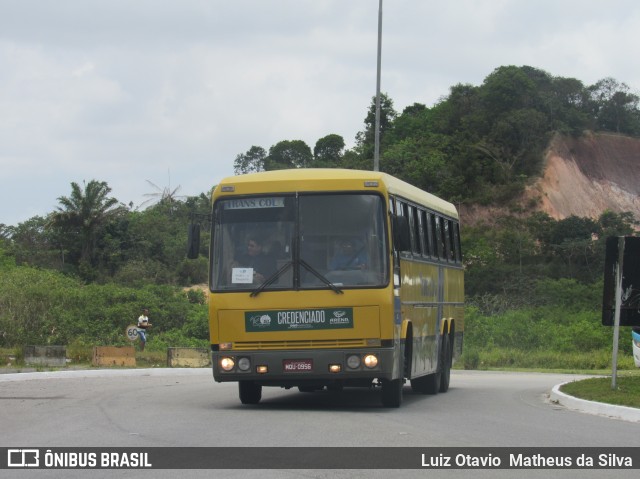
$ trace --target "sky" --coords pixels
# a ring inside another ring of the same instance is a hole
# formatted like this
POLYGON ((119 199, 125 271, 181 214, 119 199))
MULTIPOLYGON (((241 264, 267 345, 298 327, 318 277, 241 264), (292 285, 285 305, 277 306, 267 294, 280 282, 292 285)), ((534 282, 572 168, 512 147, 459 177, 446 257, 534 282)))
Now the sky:
MULTIPOLYGON (((35 216, 45 216, 59 208, 58 198, 70 195, 72 182, 106 181, 118 201, 142 209, 158 190, 179 188, 178 194, 192 196, 207 192, 224 177, 232 175, 234 158, 255 145, 267 149, 282 140, 304 140, 312 150, 317 140, 329 134, 340 134, 351 148, 376 91, 378 16, 379 0, 0 0, 0 223, 14 226, 35 216)), ((397 112, 416 102, 432 106, 448 95, 451 86, 461 83, 479 86, 496 67, 530 65, 554 76, 576 78, 589 86, 608 76, 627 84, 635 94, 640 90, 640 70, 637 66, 640 43, 640 1, 630 0, 383 0, 381 90, 392 99, 397 112)))

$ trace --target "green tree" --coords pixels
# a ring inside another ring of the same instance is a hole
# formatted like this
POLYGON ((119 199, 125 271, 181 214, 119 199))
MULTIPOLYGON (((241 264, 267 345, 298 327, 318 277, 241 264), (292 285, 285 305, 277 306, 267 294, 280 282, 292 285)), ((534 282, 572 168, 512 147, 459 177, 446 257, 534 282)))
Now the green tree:
POLYGON ((55 269, 64 269, 66 258, 68 253, 63 246, 63 235, 58 231, 54 231, 47 227, 48 219, 40 216, 34 216, 28 220, 6 229, 10 239, 8 246, 15 258, 17 264, 34 266, 55 269))
POLYGON ((126 284, 132 284, 139 285, 143 283, 166 284, 173 284, 177 282, 178 270, 185 256, 187 239, 187 226, 189 219, 190 208, 184 202, 176 202, 171 209, 169 204, 159 203, 141 212, 131 212, 128 216, 128 225, 123 235, 114 234, 114 238, 123 238, 128 246, 127 253, 122 259, 122 265, 115 275, 118 280, 126 284))
POLYGON ((516 174, 533 174, 538 171, 542 160, 542 152, 547 142, 546 134, 548 126, 548 120, 546 115, 534 109, 517 109, 504 114, 494 125, 489 137, 490 141, 495 145, 500 145, 498 149, 504 151, 504 157, 496 159, 504 170, 509 180, 516 174))
POLYGON ((589 218, 584 218, 573 215, 558 221, 552 231, 550 240, 552 244, 558 245, 567 240, 591 240, 596 237, 601 233, 601 229, 597 222, 589 218))
MULTIPOLYGON (((357 133, 356 138, 358 154, 365 159, 372 159, 374 154, 376 115, 376 97, 374 96, 364 121, 365 126, 365 130, 357 133)), ((397 117, 397 113, 394 108, 393 101, 387 94, 381 92, 380 99, 380 128, 379 128, 381 151, 382 151, 387 134, 392 128, 394 121, 397 117)))
POLYGON ((535 239, 525 225, 525 221, 511 216, 500 221, 500 228, 496 236, 497 244, 497 249, 500 253, 503 260, 507 263, 517 266, 520 274, 524 273, 523 265, 526 265, 535 262, 536 250, 536 243, 535 239))
POLYGON ((601 262, 599 256, 600 251, 596 240, 601 234, 601 227, 597 222, 589 218, 576 217, 572 215, 556 223, 552 229, 550 236, 552 260, 554 260, 555 276, 572 278, 587 282, 592 281, 601 275, 602 271, 600 267, 601 262))
POLYGON ((283 140, 274 145, 269 149, 269 153, 265 160, 265 170, 274 170, 294 168, 306 168, 311 164, 313 157, 311 150, 307 144, 301 140, 283 140))
POLYGON ((387 133, 387 141, 391 144, 410 138, 419 138, 424 134, 432 131, 431 122, 431 111, 423 104, 415 103, 404 109, 400 115, 394 121, 392 130, 387 133))
POLYGON ((238 175, 264 171, 265 169, 265 161, 267 154, 263 148, 258 146, 252 146, 246 153, 237 155, 234 161, 234 174, 238 175))
POLYGON ((11 245, 9 240, 10 232, 8 231, 8 227, 4 224, 0 223, 0 270, 6 269, 11 267, 15 267, 16 265, 15 257, 8 250, 11 245))
POLYGON ((69 245, 69 249, 79 248, 79 262, 88 265, 93 265, 95 261, 96 247, 99 235, 107 222, 123 212, 116 199, 108 196, 112 189, 103 181, 92 180, 85 184, 84 190, 75 182, 71 183, 71 196, 62 196, 58 198, 60 205, 50 217, 50 225, 65 232, 65 240, 69 245))
POLYGON ((385 150, 381 163, 381 169, 410 183, 432 193, 451 195, 450 191, 443 189, 448 173, 447 159, 444 150, 443 142, 447 142, 447 138, 441 135, 425 135, 418 136, 393 143, 385 150))
POLYGON ((621 133, 636 134, 640 133, 640 116, 638 110, 640 99, 637 95, 630 93, 630 89, 628 85, 619 82, 614 79, 609 77, 601 80, 589 88, 594 106, 596 121, 598 127, 605 130, 621 133))
POLYGON ((579 135, 586 129, 593 129, 595 126, 590 118, 589 111, 590 106, 589 93, 581 81, 571 78, 556 77, 552 79, 551 87, 542 93, 545 109, 554 129, 558 131, 565 132, 575 135, 579 135))
MULTIPOLYGON (((452 135, 459 131, 464 130, 467 135, 477 135, 478 129, 474 126, 469 127, 475 123, 483 123, 483 120, 479 116, 481 104, 480 99, 480 88, 467 84, 458 84, 451 87, 448 96, 442 100, 431 109, 431 113, 433 128, 436 132, 449 135, 452 135)), ((472 142, 474 138, 470 138, 472 142)))
POLYGON ((627 212, 616 213, 607 209, 600 216, 598 220, 601 230, 602 240, 609 236, 626 236, 633 235, 635 230, 634 226, 638 224, 634 217, 633 213, 627 212))
POLYGON ((533 81, 521 67, 510 66, 496 68, 490 75, 486 77, 481 88, 480 94, 480 98, 482 102, 483 115, 489 126, 501 115, 512 110, 516 110, 526 108, 530 108, 535 105, 537 92, 535 83, 533 81))
POLYGON ((318 140, 315 145, 313 153, 313 167, 336 167, 340 166, 345 145, 345 142, 342 136, 335 134, 330 134, 318 140))

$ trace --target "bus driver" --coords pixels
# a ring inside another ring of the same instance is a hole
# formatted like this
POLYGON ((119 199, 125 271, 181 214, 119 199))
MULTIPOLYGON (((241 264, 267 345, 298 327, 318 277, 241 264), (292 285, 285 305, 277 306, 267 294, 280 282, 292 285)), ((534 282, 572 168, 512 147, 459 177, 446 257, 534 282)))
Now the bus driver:
POLYGON ((247 240, 247 251, 239 257, 236 262, 237 266, 253 269, 253 283, 262 283, 276 271, 276 262, 275 258, 264 251, 262 242, 255 236, 249 236, 247 240))

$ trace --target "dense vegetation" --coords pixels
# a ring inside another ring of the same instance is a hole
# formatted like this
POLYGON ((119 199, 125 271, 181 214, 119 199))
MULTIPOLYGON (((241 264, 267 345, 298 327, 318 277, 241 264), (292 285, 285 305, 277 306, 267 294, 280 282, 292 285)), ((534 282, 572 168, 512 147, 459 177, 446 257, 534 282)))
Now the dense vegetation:
MULTIPOLYGON (((394 109, 392 98, 383 94, 381 98, 380 143, 381 152, 380 169, 455 203, 503 202, 520 191, 528 179, 539 174, 544 151, 553 133, 580 135, 586 130, 607 131, 636 136, 640 133, 639 97, 631 92, 628 86, 608 77, 588 87, 577 79, 557 77, 531 67, 503 66, 491 73, 479 87, 461 83, 450 88, 449 95, 430 108, 418 103, 408 106, 399 115, 394 109)), ((345 151, 345 141, 340 135, 330 134, 317 140, 313 150, 302 140, 284 140, 266 149, 257 145, 237 156, 234 163, 236 173, 295 167, 337 167, 371 169, 374 148, 375 118, 375 103, 373 99, 365 119, 364 130, 356 134, 356 147, 345 151)))
MULTIPOLYGON (((555 77, 534 68, 509 66, 496 69, 480 86, 454 85, 447 96, 431 108, 417 103, 397 113, 389 96, 382 96, 381 143, 381 169, 457 203, 493 203, 510 207, 517 214, 493 219, 493 223, 467 227, 462 230, 468 304, 465 364, 469 367, 522 365, 560 367, 575 362, 575 367, 605 367, 610 359, 610 329, 599 325, 605 237, 634 233, 635 220, 630 214, 605 212, 596 220, 572 217, 559 221, 509 203, 540 170, 544 150, 552 134, 580 135, 585 130, 611 131, 629 135, 640 135, 639 99, 625 84, 609 78, 587 87, 577 79, 555 77)), ((187 287, 207 281, 207 237, 202 240, 203 254, 199 260, 185 260, 187 225, 191 216, 209 214, 209 194, 185 198, 176 197, 176 190, 162 189, 155 204, 140 211, 111 198, 108 183, 92 180, 82 185, 72 182, 70 196, 60 196, 58 209, 44 217, 34 217, 15 226, 0 225, 0 348, 30 344, 117 344, 125 342, 124 329, 136 319, 142 307, 150 307, 154 331, 148 348, 207 343, 206 307, 202 292, 187 287)), ((256 145, 234 159, 236 173, 295 167, 372 168, 375 105, 372 101, 354 148, 345 151, 345 140, 332 133, 318 140, 313 150, 301 140, 284 140, 266 150, 256 145)), ((629 341, 621 341, 622 349, 630 349, 629 341)))
POLYGON ((203 290, 187 287, 207 282, 207 233, 203 234, 203 256, 195 261, 185 258, 187 226, 193 215, 207 215, 210 209, 208 196, 204 194, 182 201, 165 190, 156 203, 143 211, 132 210, 109 196, 110 188, 106 183, 93 180, 81 187, 73 182, 70 196, 60 196, 59 208, 45 217, 35 217, 16 226, 0 226, 0 347, 30 344, 71 344, 79 346, 127 343, 125 327, 135 322, 143 307, 151 309, 154 341, 150 343, 150 349, 172 346, 206 345, 208 336, 207 310, 203 290))
POLYGON ((62 344, 80 348, 95 345, 121 345, 129 343, 125 335, 126 326, 135 324, 143 306, 150 306, 153 320, 153 349, 170 346, 205 346, 208 335, 207 313, 204 292, 195 289, 183 291, 167 285, 148 284, 135 287, 114 284, 86 284, 77 278, 54 271, 25 267, 4 267, 0 276, 0 346, 11 346, 31 344, 62 344))

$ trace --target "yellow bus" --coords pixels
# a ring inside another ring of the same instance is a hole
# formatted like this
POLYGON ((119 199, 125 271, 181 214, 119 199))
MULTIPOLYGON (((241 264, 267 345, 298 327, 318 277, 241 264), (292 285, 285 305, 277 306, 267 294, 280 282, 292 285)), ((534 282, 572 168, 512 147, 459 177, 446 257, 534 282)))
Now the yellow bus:
MULTIPOLYGON (((382 172, 333 169, 297 169, 255 173, 223 179, 213 192, 212 228, 211 232, 209 320, 214 378, 216 382, 237 381, 242 404, 258 404, 265 386, 297 388, 302 392, 349 387, 379 387, 383 407, 399 407, 406 379, 415 392, 430 394, 448 391, 451 365, 461 354, 464 324, 464 286, 458 212, 450 203, 382 172)), ((198 229, 191 230, 189 251, 197 251, 198 229)))

